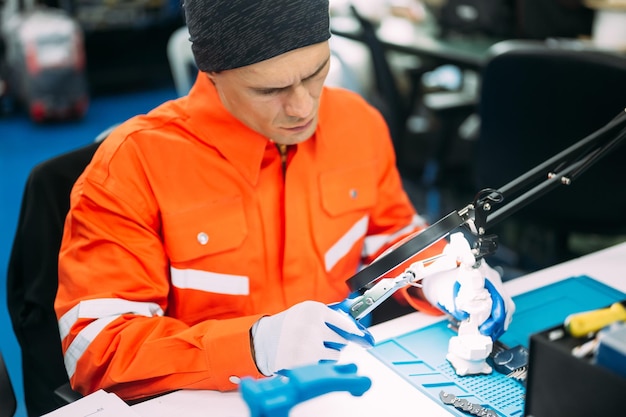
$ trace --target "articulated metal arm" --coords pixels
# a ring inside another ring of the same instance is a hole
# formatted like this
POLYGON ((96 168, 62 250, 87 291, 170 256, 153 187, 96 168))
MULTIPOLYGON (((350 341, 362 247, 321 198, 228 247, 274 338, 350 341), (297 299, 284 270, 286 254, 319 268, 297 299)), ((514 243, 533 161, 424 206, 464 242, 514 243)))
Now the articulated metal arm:
POLYGON ((495 224, 560 185, 568 185, 603 156, 615 149, 626 137, 626 109, 605 126, 521 176, 498 189, 484 189, 477 194, 474 201, 461 209, 450 213, 429 227, 411 237, 350 278, 345 282, 354 293, 341 304, 349 303, 348 310, 352 309, 351 316, 359 318, 371 311, 385 299, 398 289, 415 281, 406 272, 396 278, 381 279, 386 273, 410 259, 441 239, 446 237, 456 229, 463 227, 467 229, 474 256, 479 259, 497 250, 497 237, 493 235, 486 235, 486 228, 495 224))

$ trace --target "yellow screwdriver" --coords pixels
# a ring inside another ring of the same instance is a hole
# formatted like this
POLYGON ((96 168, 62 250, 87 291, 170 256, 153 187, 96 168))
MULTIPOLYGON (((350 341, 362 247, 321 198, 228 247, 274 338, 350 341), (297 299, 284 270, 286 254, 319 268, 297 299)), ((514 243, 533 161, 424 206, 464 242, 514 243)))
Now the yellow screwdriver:
POLYGON ((572 314, 565 319, 564 325, 566 330, 574 337, 582 337, 598 331, 606 326, 618 321, 626 321, 626 309, 619 301, 607 308, 572 314))

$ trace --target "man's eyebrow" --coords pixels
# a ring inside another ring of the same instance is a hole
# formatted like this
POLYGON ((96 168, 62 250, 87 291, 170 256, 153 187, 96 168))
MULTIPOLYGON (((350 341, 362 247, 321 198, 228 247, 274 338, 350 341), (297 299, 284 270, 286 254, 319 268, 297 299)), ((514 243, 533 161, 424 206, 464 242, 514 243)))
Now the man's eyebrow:
POLYGON ((306 77, 301 81, 305 81, 315 77, 316 76, 324 69, 330 60, 330 56, 328 56, 325 60, 312 74, 307 77, 306 77))
MULTIPOLYGON (((326 66, 330 60, 330 55, 324 61, 311 75, 307 76, 300 81, 303 82, 313 78, 320 74, 326 66)), ((289 86, 275 87, 252 87, 252 90, 259 92, 265 92, 278 91, 286 89, 292 86, 290 84, 289 86)))

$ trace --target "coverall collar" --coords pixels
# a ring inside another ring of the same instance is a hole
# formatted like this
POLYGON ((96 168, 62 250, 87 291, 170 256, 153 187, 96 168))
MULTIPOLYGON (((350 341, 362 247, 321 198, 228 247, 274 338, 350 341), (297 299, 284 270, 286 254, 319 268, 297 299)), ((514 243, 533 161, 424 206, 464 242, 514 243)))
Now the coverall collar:
POLYGON ((188 94, 187 103, 187 111, 189 115, 191 124, 197 130, 199 139, 214 147, 253 184, 257 184, 264 154, 267 148, 276 146, 269 139, 246 126, 231 114, 223 105, 215 87, 204 73, 200 72, 193 87, 188 94))

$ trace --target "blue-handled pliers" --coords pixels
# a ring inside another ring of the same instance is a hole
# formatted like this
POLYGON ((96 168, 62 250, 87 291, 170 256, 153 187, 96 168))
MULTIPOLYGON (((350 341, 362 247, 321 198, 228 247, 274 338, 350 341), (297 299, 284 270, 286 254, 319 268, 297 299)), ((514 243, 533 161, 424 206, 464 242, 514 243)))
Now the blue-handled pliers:
POLYGON ((457 267, 456 259, 442 254, 413 263, 401 274, 394 278, 383 278, 377 281, 374 285, 367 289, 353 292, 347 298, 340 302, 330 305, 331 308, 345 312, 357 321, 363 318, 377 307, 399 289, 408 285, 420 286, 419 281, 429 275, 446 270, 451 270, 457 267))

